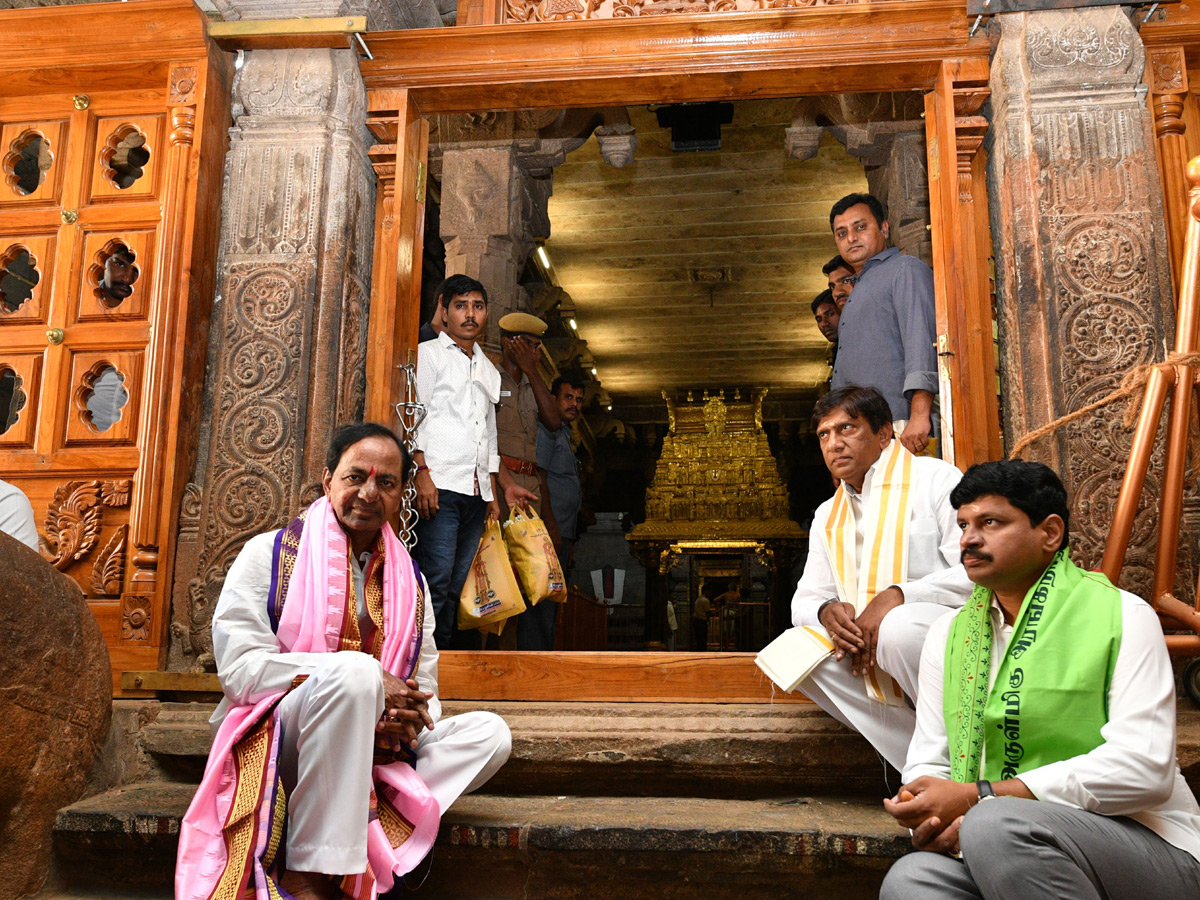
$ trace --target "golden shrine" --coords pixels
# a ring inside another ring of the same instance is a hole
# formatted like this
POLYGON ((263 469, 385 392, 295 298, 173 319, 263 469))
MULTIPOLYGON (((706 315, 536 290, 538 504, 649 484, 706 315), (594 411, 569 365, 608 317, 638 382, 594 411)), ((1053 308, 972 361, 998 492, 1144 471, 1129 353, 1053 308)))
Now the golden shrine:
POLYGON ((788 517, 789 499, 761 421, 766 389, 754 389, 748 402, 735 390, 732 400, 726 400, 725 391, 704 391, 699 401, 690 390, 682 403, 663 392, 670 426, 646 498, 646 519, 627 536, 631 552, 647 566, 647 621, 654 622, 656 606, 664 605, 671 591, 669 572, 687 556, 697 560, 696 575, 731 576, 748 588, 755 564, 771 571, 768 595, 758 599, 746 596, 743 606, 763 607, 754 627, 746 629, 739 643, 764 643, 788 620, 787 605, 793 582, 787 577, 796 552, 806 543, 807 533, 788 517))
POLYGON ((723 390, 711 395, 707 390, 697 402, 690 391, 685 402, 679 404, 664 391, 670 425, 646 500, 646 521, 636 526, 628 537, 632 547, 647 543, 668 543, 661 560, 665 573, 673 554, 698 547, 751 548, 768 561, 779 543, 804 541, 806 533, 788 517, 788 496, 762 425, 762 407, 767 389, 754 389, 750 401, 742 401, 738 390, 728 402, 723 390))

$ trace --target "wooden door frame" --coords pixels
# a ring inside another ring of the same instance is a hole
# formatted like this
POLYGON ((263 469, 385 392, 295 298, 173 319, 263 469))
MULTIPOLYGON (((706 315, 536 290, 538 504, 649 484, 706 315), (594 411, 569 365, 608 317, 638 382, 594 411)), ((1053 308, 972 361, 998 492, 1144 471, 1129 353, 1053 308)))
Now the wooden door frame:
MULTIPOLYGON (((360 63, 368 93, 368 126, 381 143, 371 150, 378 179, 375 261, 369 328, 366 416, 396 425, 392 404, 402 385, 398 365, 416 345, 420 299, 420 269, 428 116, 462 112, 794 97, 830 93, 917 90, 931 92, 926 115, 931 148, 929 172, 942 377, 952 385, 995 385, 987 263, 990 249, 976 97, 987 89, 989 44, 985 34, 970 38, 965 0, 885 0, 881 2, 757 12, 426 29, 370 34, 371 60, 360 63)), ((608 700, 769 701, 773 693, 746 654, 557 653, 443 652, 440 684, 442 696, 491 700, 608 700)), ((995 391, 985 389, 982 396, 956 391, 953 406, 956 460, 960 466, 1000 456, 1000 433, 995 391)))

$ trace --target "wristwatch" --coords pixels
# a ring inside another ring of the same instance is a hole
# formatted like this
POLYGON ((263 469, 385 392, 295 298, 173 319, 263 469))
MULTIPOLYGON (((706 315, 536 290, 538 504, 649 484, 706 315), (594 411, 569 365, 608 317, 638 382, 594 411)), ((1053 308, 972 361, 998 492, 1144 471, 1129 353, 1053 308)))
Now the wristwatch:
POLYGON ((976 784, 978 793, 979 803, 996 798, 996 795, 990 781, 986 780, 979 780, 976 784))

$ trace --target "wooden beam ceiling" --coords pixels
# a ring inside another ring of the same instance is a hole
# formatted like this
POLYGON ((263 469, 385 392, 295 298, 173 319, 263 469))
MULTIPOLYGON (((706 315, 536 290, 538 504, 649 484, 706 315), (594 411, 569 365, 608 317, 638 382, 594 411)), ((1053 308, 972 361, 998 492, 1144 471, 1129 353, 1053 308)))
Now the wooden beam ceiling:
POLYGON ((848 192, 867 189, 863 166, 829 137, 816 158, 804 162, 788 156, 784 141, 794 102, 775 100, 737 103, 733 124, 724 127, 721 151, 673 154, 668 133, 645 106, 629 109, 639 140, 634 162, 619 170, 603 162, 593 138, 556 170, 550 208, 552 233, 547 246, 560 282, 575 300, 580 336, 586 339, 604 385, 617 404, 658 401, 660 390, 771 386, 773 400, 811 398, 827 376, 827 343, 815 327, 809 303, 826 285, 820 268, 836 251, 827 225, 831 203, 848 192), (727 268, 733 282, 710 287, 689 280, 689 270, 727 268))

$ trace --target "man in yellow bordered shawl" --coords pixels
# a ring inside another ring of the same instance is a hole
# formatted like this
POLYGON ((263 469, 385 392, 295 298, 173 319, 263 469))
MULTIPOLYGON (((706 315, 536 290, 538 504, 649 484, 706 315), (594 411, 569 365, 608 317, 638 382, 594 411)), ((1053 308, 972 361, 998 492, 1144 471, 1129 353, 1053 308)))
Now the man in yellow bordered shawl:
POLYGON ((893 435, 892 412, 883 396, 873 388, 850 386, 827 394, 815 404, 812 420, 827 467, 840 483, 834 497, 817 508, 811 528, 808 557, 792 601, 792 622, 811 646, 801 669, 811 669, 799 688, 824 710, 863 735, 894 768, 902 768, 916 719, 906 697, 915 698, 920 651, 931 623, 962 605, 972 588, 958 560, 958 534, 948 496, 962 474, 953 465, 934 458, 913 456, 893 435))
POLYGON ((395 434, 382 425, 369 423, 339 427, 333 437, 322 480, 324 495, 282 530, 257 535, 247 543, 230 569, 213 618, 213 648, 225 697, 211 720, 216 732, 204 777, 182 825, 176 873, 176 900, 242 900, 251 892, 260 900, 332 900, 341 896, 371 900, 419 862, 433 845, 441 815, 459 795, 481 786, 507 760, 511 739, 507 725, 493 713, 473 712, 439 720, 434 619, 427 584, 392 528, 413 463, 395 434))
POLYGON ((1005 461, 972 466, 951 495, 961 530, 961 558, 976 587, 962 611, 930 628, 921 661, 916 729, 899 793, 884 804, 900 823, 910 828, 918 851, 895 863, 880 894, 888 900, 947 900, 961 898, 1053 900, 1193 900, 1200 895, 1200 808, 1177 766, 1174 676, 1155 610, 1138 597, 1116 588, 1102 575, 1080 569, 1070 560, 1068 495, 1056 474, 1041 463, 1005 461))

